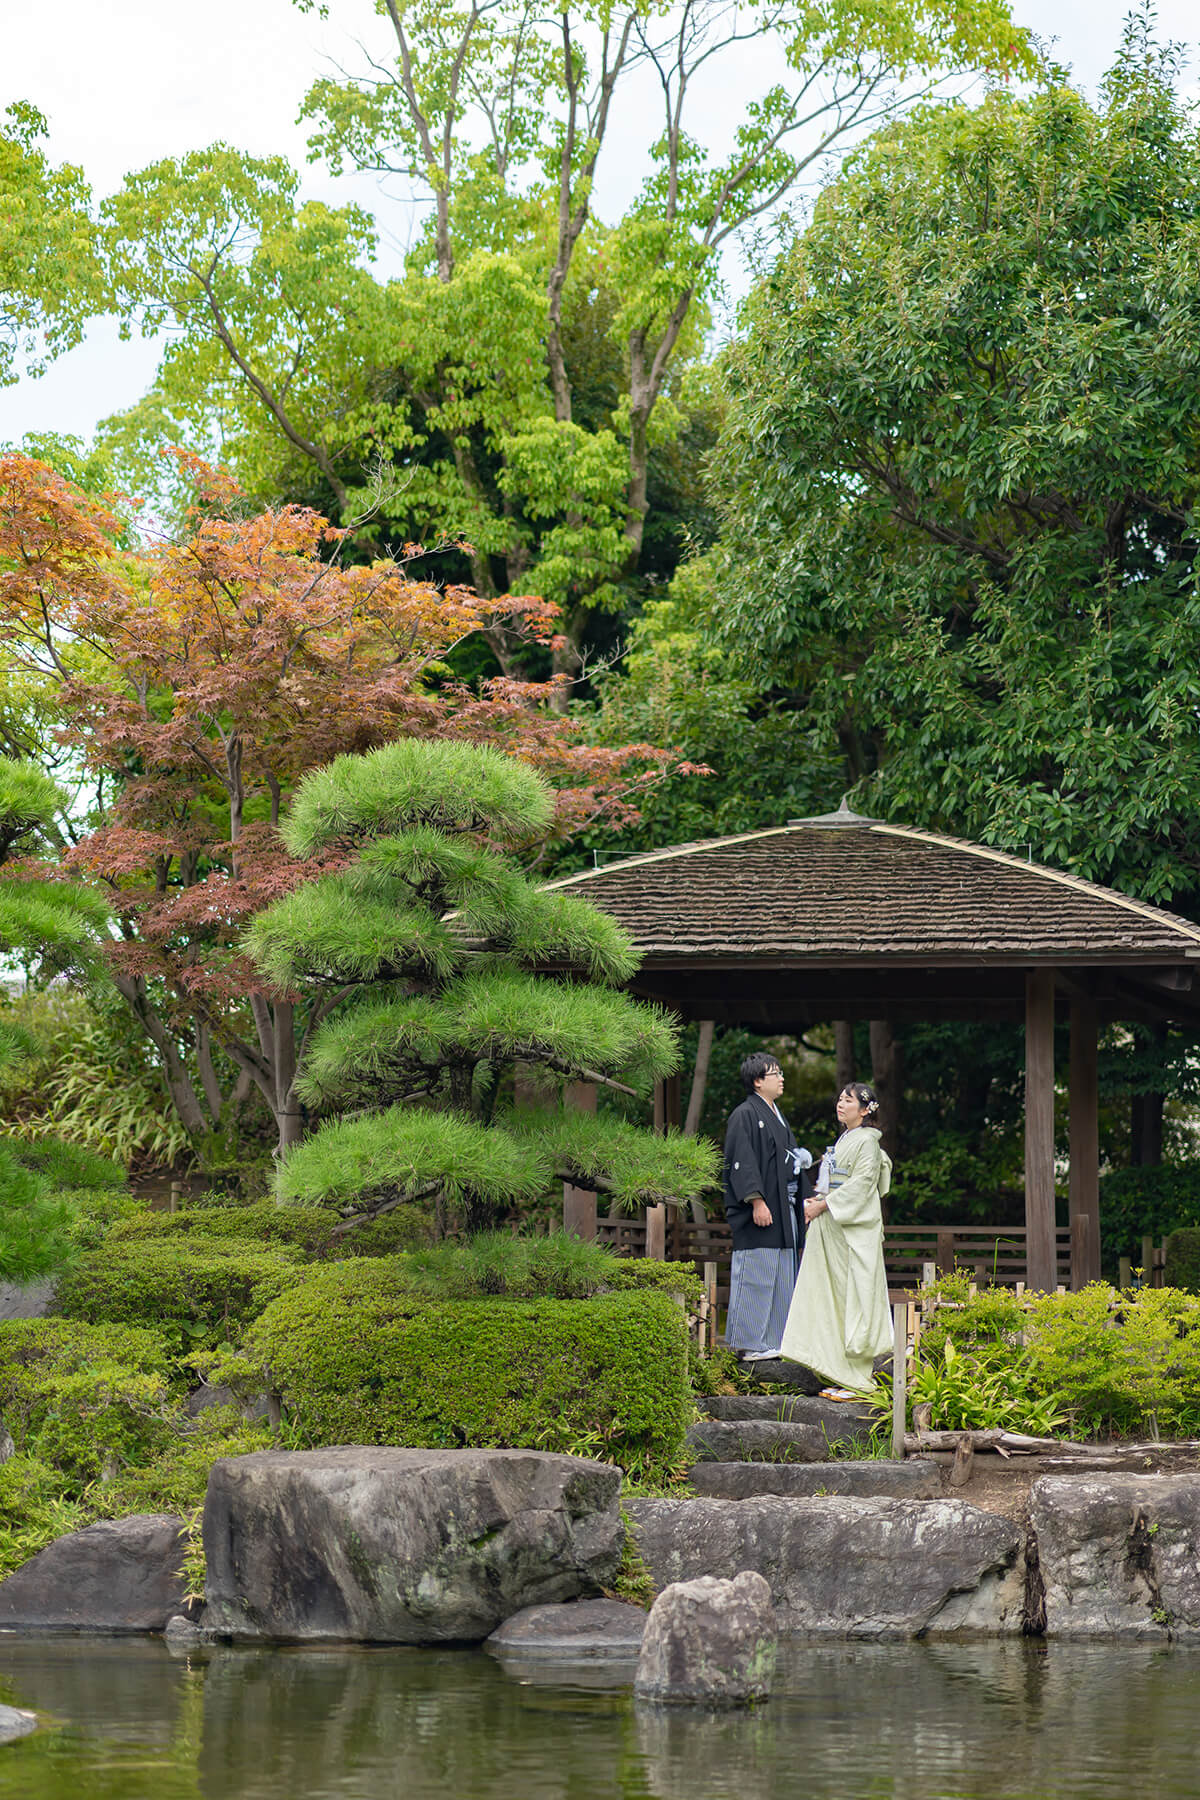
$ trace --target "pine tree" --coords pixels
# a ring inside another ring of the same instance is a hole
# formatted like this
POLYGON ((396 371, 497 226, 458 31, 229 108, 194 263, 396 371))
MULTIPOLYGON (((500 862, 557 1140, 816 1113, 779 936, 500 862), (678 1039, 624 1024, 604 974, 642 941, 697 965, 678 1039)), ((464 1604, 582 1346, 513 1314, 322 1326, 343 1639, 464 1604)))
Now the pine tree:
POLYGON ((411 740, 340 758, 301 781, 282 834, 291 855, 341 860, 341 867, 301 887, 255 918, 245 944, 261 973, 283 995, 322 987, 340 1000, 303 1052, 297 1089, 308 1107, 335 1115, 289 1153, 279 1169, 279 1196, 288 1203, 326 1203, 345 1215, 346 1228, 404 1202, 420 1202, 479 1229, 515 1204, 534 1202, 561 1179, 604 1192, 619 1206, 691 1198, 715 1178, 713 1153, 703 1142, 674 1135, 663 1139, 621 1120, 551 1106, 518 1111, 505 1096, 515 1067, 538 1067, 556 1081, 589 1080, 636 1092, 678 1067, 677 1031, 662 1012, 619 991, 637 967, 636 953, 616 923, 581 899, 539 888, 504 851, 544 830, 552 808, 552 791, 535 771, 488 748, 411 740))

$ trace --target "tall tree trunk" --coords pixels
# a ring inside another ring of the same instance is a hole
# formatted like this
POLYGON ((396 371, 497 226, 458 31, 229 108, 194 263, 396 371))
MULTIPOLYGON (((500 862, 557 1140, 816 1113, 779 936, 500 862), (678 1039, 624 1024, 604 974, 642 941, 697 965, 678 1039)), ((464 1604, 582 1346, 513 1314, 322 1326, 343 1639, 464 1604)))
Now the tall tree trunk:
POLYGON ((695 1136, 698 1132, 703 1109, 716 1023, 712 1020, 702 1020, 699 1025, 697 1048, 689 1099, 683 1130, 685 1136, 695 1136))
POLYGON ((839 1096, 855 1078, 854 1061, 854 1039, 853 1022, 845 1020, 837 1020, 834 1024, 836 1083, 839 1096))
POLYGON ((198 1144, 209 1135, 211 1127, 203 1105, 170 1032, 154 1011, 143 978, 114 972, 114 982, 159 1056, 171 1101, 189 1137, 198 1144))
POLYGON ((870 1040, 873 1084, 879 1103, 878 1124, 882 1133, 884 1147, 893 1157, 899 1153, 899 1118, 900 1058, 891 1022, 886 1020, 871 1020, 870 1025, 870 1040))

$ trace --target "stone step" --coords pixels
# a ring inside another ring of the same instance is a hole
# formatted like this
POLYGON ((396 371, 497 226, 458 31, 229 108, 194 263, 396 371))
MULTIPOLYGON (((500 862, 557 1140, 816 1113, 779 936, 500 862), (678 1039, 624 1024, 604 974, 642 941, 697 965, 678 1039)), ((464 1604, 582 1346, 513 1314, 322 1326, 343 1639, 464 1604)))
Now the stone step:
POLYGON ((918 1460, 895 1461, 879 1459, 837 1459, 819 1464, 746 1462, 702 1462, 695 1465, 689 1479, 698 1496, 737 1500, 769 1495, 791 1498, 834 1495, 874 1498, 928 1499, 940 1497, 943 1488, 938 1465, 918 1460))
POLYGON ((756 1382, 773 1386, 784 1386, 798 1393, 815 1396, 828 1384, 825 1379, 805 1366, 789 1360, 781 1358, 777 1360, 747 1362, 740 1360, 739 1364, 742 1375, 756 1382))
POLYGON ((832 1441, 842 1441, 867 1435, 876 1416, 870 1407, 854 1403, 830 1401, 803 1395, 749 1395, 705 1396, 697 1404, 709 1418, 729 1422, 760 1421, 807 1423, 822 1426, 832 1441))
POLYGON ((687 1434, 687 1447, 697 1461, 725 1463, 739 1461, 816 1463, 826 1461, 830 1453, 830 1440, 820 1425, 814 1423, 760 1420, 728 1422, 704 1418, 690 1427, 687 1434))

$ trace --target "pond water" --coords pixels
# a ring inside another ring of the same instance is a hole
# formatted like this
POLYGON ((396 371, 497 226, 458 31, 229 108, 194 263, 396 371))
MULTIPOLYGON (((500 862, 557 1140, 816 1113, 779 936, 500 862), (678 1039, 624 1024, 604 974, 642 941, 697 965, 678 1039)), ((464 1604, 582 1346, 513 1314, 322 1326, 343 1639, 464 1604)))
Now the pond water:
POLYGON ((1045 1800, 1054 1797, 1195 1796, 1200 1788, 1196 1749, 1200 1702, 1200 1651, 1013 1643, 786 1646, 775 1698, 753 1715, 645 1711, 631 1701, 631 1669, 503 1667, 483 1652, 390 1649, 242 1651, 174 1658, 159 1641, 0 1638, 0 1698, 52 1715, 52 1729, 0 1750, 0 1798, 18 1800, 772 1800, 1045 1800))

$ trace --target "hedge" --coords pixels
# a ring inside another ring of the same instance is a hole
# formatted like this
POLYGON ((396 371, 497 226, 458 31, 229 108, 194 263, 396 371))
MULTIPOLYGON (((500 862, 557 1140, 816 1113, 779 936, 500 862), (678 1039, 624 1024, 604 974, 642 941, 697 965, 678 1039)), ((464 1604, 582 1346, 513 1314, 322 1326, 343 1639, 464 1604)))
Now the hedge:
POLYGON ((424 1300, 412 1294, 392 1262, 362 1260, 317 1268, 267 1308, 245 1333, 243 1356, 215 1360, 210 1379, 277 1391, 303 1439, 310 1444, 373 1443, 427 1447, 526 1446, 603 1457, 647 1479, 661 1478, 680 1461, 693 1408, 687 1374, 687 1338, 681 1313, 670 1297, 651 1292, 610 1294, 586 1301, 424 1300))
POLYGON ((302 1275, 299 1250, 288 1245, 269 1246, 237 1239, 192 1236, 181 1239, 111 1239, 102 1250, 83 1259, 61 1277, 55 1307, 66 1318, 98 1323, 106 1321, 149 1326, 168 1334, 177 1348, 217 1344, 227 1340, 302 1275))
POLYGON ((165 1447, 171 1436, 168 1422, 179 1397, 171 1388, 178 1375, 164 1339, 158 1332, 108 1323, 90 1324, 75 1320, 41 1319, 0 1323, 0 1414, 18 1452, 50 1465, 79 1490, 111 1469, 148 1460, 165 1447))
POLYGON ((172 1213, 144 1210, 116 1225, 110 1242, 157 1240, 238 1239, 248 1243, 292 1245, 313 1256, 329 1246, 331 1226, 336 1223, 327 1209, 312 1207, 284 1207, 269 1201, 254 1204, 190 1208, 172 1213))
POLYGON ((1157 1240, 1181 1227, 1200 1226, 1200 1160, 1172 1164, 1137 1166, 1115 1170, 1102 1177, 1100 1184, 1100 1232, 1106 1263, 1111 1262, 1110 1274, 1116 1274, 1116 1258, 1127 1253, 1140 1260, 1141 1237, 1149 1235, 1157 1240))
POLYGON ((1166 1262, 1164 1272, 1164 1287, 1200 1293, 1200 1228, 1183 1228, 1169 1234, 1166 1241, 1166 1262))

